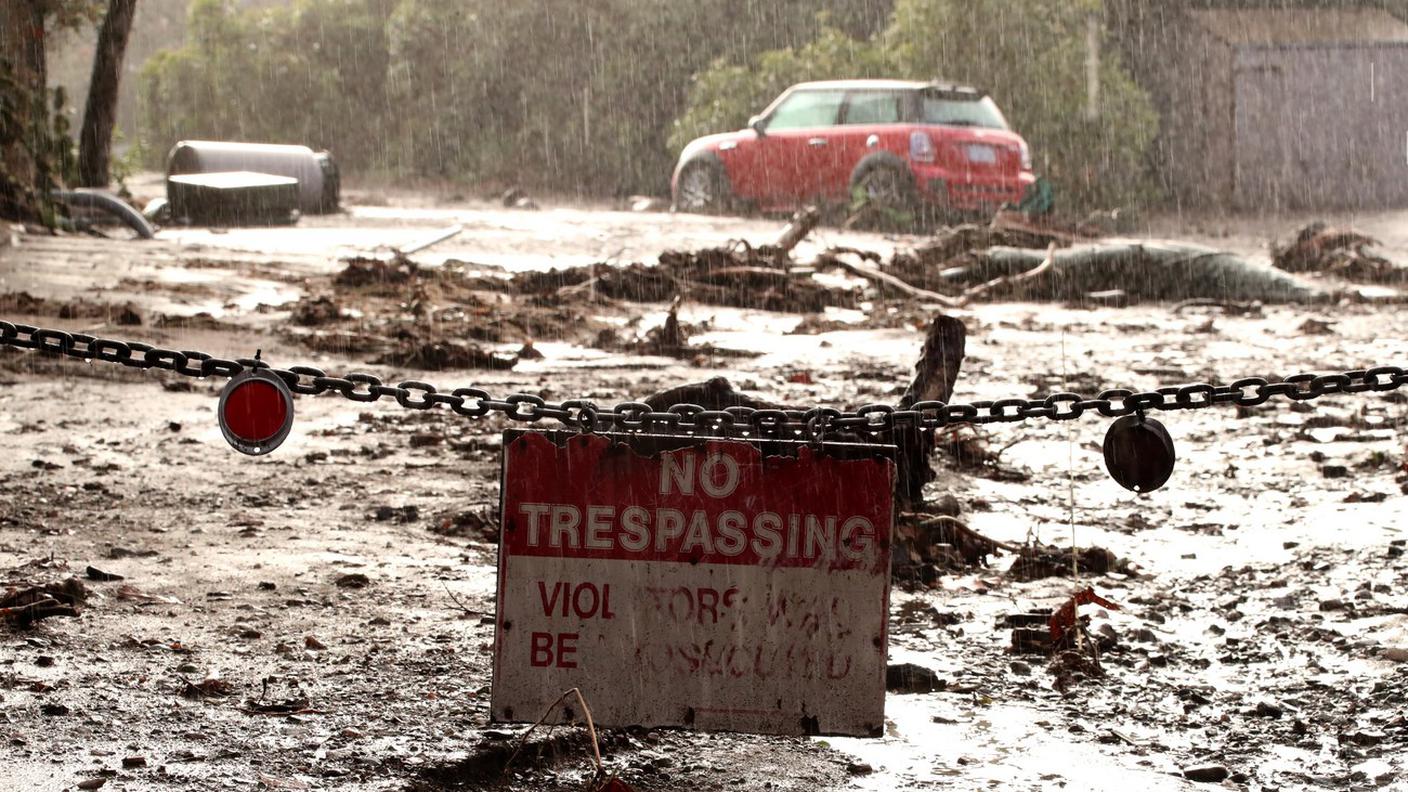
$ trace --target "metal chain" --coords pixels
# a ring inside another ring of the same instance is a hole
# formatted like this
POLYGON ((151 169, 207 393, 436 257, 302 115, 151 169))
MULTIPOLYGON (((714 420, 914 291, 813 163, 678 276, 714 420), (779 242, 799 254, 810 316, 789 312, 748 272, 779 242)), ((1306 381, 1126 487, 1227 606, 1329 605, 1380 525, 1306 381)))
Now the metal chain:
POLYGON ((445 405, 458 415, 478 419, 495 412, 513 421, 532 423, 548 419, 579 431, 655 432, 729 437, 819 440, 823 433, 848 432, 872 435, 907 428, 934 429, 957 424, 1009 423, 1034 419, 1073 420, 1092 410, 1110 419, 1147 411, 1174 411, 1226 405, 1255 406, 1279 395, 1299 402, 1333 394, 1390 391, 1408 384, 1408 371, 1397 365, 1320 375, 1304 372, 1278 380, 1252 376, 1224 385, 1198 383, 1137 392, 1126 389, 1104 390, 1095 399, 1066 391, 1040 399, 1013 398, 957 404, 922 400, 902 409, 886 404, 868 404, 851 413, 821 406, 807 410, 779 410, 733 407, 715 412, 693 404, 677 404, 662 413, 641 402, 627 402, 605 410, 586 400, 550 402, 537 395, 519 393, 495 400, 487 390, 468 386, 445 392, 426 382, 408 380, 392 386, 365 372, 333 377, 315 367, 272 368, 258 359, 222 359, 200 352, 162 349, 141 342, 116 340, 0 320, 0 345, 142 369, 162 369, 193 377, 231 377, 247 369, 265 369, 284 380, 295 394, 313 395, 334 392, 353 402, 373 402, 389 397, 407 409, 426 410, 445 405))

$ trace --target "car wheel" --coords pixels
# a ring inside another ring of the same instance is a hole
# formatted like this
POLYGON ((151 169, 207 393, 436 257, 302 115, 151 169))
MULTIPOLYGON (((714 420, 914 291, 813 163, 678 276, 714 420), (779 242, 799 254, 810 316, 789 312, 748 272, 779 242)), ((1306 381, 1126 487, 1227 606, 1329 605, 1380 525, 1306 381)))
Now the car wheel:
POLYGON ((712 161, 702 161, 689 164, 680 174, 676 197, 675 206, 679 211, 710 214, 722 213, 728 209, 731 193, 726 176, 721 166, 712 161))
POLYGON ((882 212, 889 213, 912 213, 917 203, 911 177, 896 168, 888 165, 878 165, 869 168, 858 175, 853 193, 867 204, 882 212))

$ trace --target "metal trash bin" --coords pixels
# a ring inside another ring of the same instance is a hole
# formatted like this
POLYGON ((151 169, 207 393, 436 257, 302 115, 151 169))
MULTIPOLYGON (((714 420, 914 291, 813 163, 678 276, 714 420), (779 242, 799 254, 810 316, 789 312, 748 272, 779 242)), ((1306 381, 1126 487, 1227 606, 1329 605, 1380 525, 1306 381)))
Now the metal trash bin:
POLYGON ((213 141, 188 140, 178 142, 170 151, 167 162, 167 176, 236 172, 252 172, 287 177, 298 181, 297 209, 304 214, 328 213, 338 210, 340 195, 340 177, 334 160, 328 151, 315 152, 307 146, 213 141))

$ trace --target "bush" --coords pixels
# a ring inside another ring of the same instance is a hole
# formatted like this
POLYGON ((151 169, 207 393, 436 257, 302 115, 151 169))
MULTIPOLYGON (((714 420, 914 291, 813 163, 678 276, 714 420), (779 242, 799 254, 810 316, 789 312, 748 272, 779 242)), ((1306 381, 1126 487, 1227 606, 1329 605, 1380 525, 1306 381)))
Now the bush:
POLYGON ((989 92, 1032 147, 1036 168, 1058 185, 1058 199, 1079 208, 1147 203, 1153 188, 1144 157, 1157 130, 1157 115, 1148 96, 1135 84, 1109 46, 1101 51, 1099 115, 1093 120, 1086 117, 1086 34, 1088 14, 1100 12, 1097 0, 1052 3, 1045 0, 898 0, 886 30, 870 39, 859 41, 829 27, 805 47, 764 52, 742 62, 718 61, 695 78, 687 109, 676 122, 669 142, 675 151, 698 135, 739 128, 790 84, 806 80, 882 76, 915 79, 940 78, 973 85, 989 92))
POLYGON ((196 0, 191 5, 187 42, 180 49, 161 51, 145 64, 141 73, 141 138, 152 146, 151 155, 159 159, 177 140, 194 138, 293 143, 335 149, 340 159, 362 166, 384 164, 386 51, 383 20, 389 11, 386 0, 303 0, 290 7, 237 11, 221 0, 196 0))
POLYGON ((899 71, 890 50, 868 41, 857 40, 834 28, 824 27, 816 40, 798 49, 788 48, 761 53, 744 65, 733 65, 721 59, 694 78, 687 109, 675 122, 668 142, 671 149, 677 152, 693 139, 706 134, 742 128, 750 116, 759 112, 789 86, 799 82, 815 80, 893 76, 899 71))
POLYGON ((143 136, 160 150, 184 136, 301 142, 332 149, 349 170, 375 166, 396 175, 419 175, 602 195, 665 191, 673 157, 667 141, 674 119, 684 111, 691 76, 716 58, 803 44, 819 34, 812 8, 830 10, 845 29, 870 34, 887 18, 893 0, 776 0, 742 5, 735 0, 543 0, 513 4, 498 0, 301 0, 293 7, 235 11, 219 0, 195 0, 184 46, 151 59, 142 76, 143 136))
POLYGON ((1086 118, 1086 33, 1088 16, 1102 11, 1100 0, 1076 0, 1054 3, 1043 0, 899 0, 882 42, 903 72, 918 77, 940 76, 988 90, 1032 147, 1036 168, 1058 186, 1058 200, 1081 207, 1146 204, 1154 187, 1144 156, 1158 129, 1158 116, 1148 95, 1133 81, 1110 45, 1101 47, 1099 113, 1094 120, 1086 118))

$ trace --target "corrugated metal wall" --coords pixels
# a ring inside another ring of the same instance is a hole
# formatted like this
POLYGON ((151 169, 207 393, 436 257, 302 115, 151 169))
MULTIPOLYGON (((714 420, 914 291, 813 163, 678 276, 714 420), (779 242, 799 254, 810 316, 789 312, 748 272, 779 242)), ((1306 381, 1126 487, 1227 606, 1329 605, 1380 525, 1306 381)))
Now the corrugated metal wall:
POLYGON ((1237 47, 1232 58, 1233 107, 1233 199, 1239 208, 1369 208, 1408 205, 1408 47, 1396 45, 1329 46, 1237 47))

